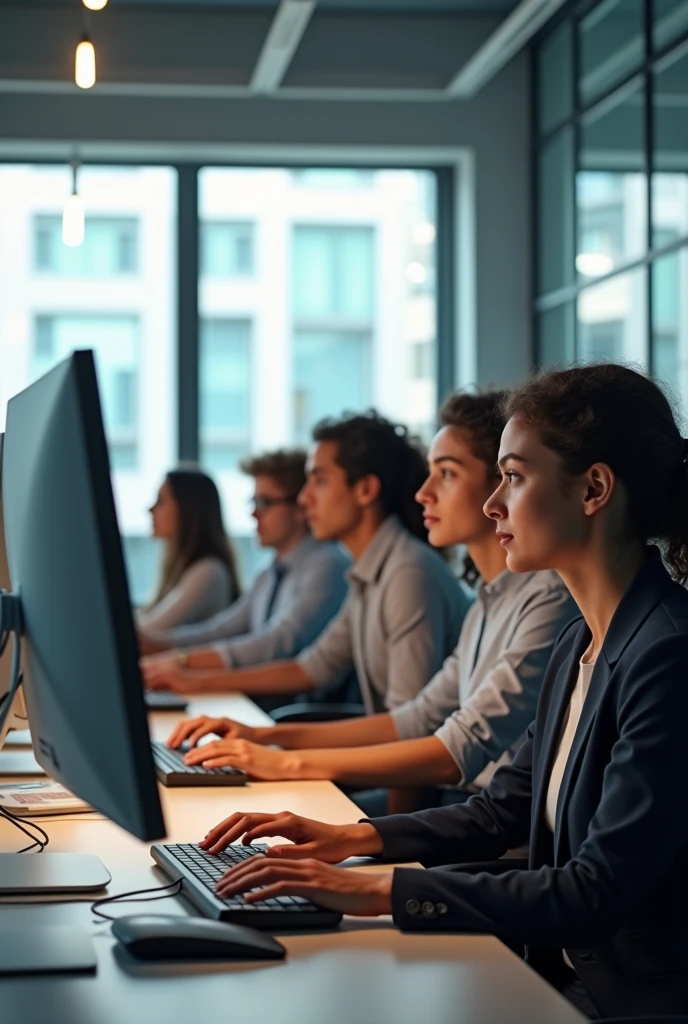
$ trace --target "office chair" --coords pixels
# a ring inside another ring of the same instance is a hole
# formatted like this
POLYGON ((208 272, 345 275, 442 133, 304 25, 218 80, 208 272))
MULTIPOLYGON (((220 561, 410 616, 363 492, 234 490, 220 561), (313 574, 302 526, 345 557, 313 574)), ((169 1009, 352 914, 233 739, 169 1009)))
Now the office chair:
POLYGON ((272 718, 278 723, 316 723, 346 719, 365 715, 365 709, 361 701, 360 688, 355 673, 351 673, 334 687, 319 687, 310 695, 291 704, 267 709, 272 718))

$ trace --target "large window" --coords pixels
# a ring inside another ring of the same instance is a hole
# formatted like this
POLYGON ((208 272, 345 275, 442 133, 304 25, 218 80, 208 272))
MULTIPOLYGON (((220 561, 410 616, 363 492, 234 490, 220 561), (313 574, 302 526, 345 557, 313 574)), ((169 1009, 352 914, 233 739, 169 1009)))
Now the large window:
POLYGON ((95 353, 117 505, 134 602, 141 603, 151 594, 159 568, 160 546, 150 538, 150 506, 167 469, 183 458, 198 458, 219 483, 226 524, 238 550, 244 582, 249 583, 265 555, 257 549, 248 501, 252 485, 240 470, 241 460, 253 452, 308 443, 316 420, 374 407, 428 440, 436 419, 437 316, 436 287, 437 174, 428 170, 306 167, 218 167, 192 168, 81 166, 77 185, 86 211, 83 244, 68 248, 62 240, 62 213, 73 184, 69 165, 0 165, 0 431, 8 399, 76 348, 91 347, 95 353))
POLYGON ((688 0, 602 0, 568 7, 563 18, 547 30, 534 49, 537 89, 535 136, 538 173, 538 276, 535 300, 538 362, 543 365, 580 360, 620 360, 644 365, 688 399, 688 123, 684 114, 688 97, 688 0))
POLYGON ((0 165, 0 431, 4 426, 6 401, 76 348, 94 348, 119 519, 134 602, 146 601, 152 590, 158 569, 159 549, 150 537, 149 507, 166 470, 177 461, 176 395, 175 261, 176 173, 168 167, 82 167, 79 174, 79 189, 85 208, 85 235, 82 245, 69 249, 62 241, 62 209, 71 190, 70 169, 63 165, 0 165))

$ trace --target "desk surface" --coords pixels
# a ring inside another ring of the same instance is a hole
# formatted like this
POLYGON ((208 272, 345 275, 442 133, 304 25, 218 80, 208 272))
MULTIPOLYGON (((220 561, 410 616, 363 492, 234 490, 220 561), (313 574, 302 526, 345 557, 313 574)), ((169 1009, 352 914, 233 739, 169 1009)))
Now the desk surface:
MULTIPOLYGON (((284 963, 240 964, 144 965, 129 958, 111 938, 109 925, 94 922, 87 902, 0 905, 0 925, 82 924, 93 937, 98 956, 98 974, 94 977, 46 976, 0 980, 0 1003, 4 1020, 24 1020, 33 1024, 187 1024, 225 1019, 286 1024, 466 1024, 575 1024, 585 1019, 492 936, 434 935, 405 935, 396 930, 388 917, 369 921, 348 918, 337 931, 283 936, 289 957, 284 963)), ((196 841, 213 825, 236 809, 277 811, 286 809, 335 823, 354 821, 360 815, 354 804, 330 782, 253 783, 241 788, 161 789, 169 841, 196 841)), ((150 859, 147 846, 106 820, 89 816, 47 819, 52 852, 88 852, 98 854, 112 873, 111 894, 161 884, 163 878, 150 859)), ((240 697, 200 698, 189 708, 193 713, 226 714, 252 725, 264 723, 265 715, 248 700, 240 697)), ((153 904, 131 904, 126 912, 184 913, 187 905, 179 898, 153 904)), ((180 716, 170 713, 151 715, 152 737, 164 739, 180 716)), ((18 834, 10 824, 0 823, 0 850, 9 851, 19 848, 18 834)))

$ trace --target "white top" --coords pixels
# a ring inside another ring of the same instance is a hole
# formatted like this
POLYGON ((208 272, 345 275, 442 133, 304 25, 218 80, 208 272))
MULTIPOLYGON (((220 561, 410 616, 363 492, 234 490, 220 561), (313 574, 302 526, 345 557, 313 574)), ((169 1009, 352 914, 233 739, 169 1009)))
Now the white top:
POLYGON ((557 753, 552 768, 546 800, 545 815, 546 825, 554 832, 557 803, 563 776, 589 687, 595 663, 587 663, 581 660, 579 664, 579 673, 577 683, 571 697, 557 753))
POLYGON ((138 625, 147 629, 169 629, 202 621, 210 618, 227 607, 236 596, 229 571, 225 564, 215 557, 206 557, 200 559, 187 568, 174 588, 154 607, 137 615, 138 625))
MULTIPOLYGON (((576 685, 571 697, 557 753, 553 765, 546 798, 545 815, 546 824, 553 833, 554 831, 557 805, 561 783, 590 684, 595 663, 581 660, 579 664, 579 673, 576 685)), ((562 952, 564 960, 573 971, 573 966, 564 949, 562 952)))

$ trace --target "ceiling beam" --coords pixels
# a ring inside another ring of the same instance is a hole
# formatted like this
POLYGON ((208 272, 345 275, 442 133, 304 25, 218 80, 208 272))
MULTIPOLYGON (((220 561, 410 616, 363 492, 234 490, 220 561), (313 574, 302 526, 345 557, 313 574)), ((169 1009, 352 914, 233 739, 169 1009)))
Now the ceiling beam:
POLYGON ((318 0, 281 0, 254 69, 250 84, 251 91, 258 93, 270 93, 278 89, 305 32, 318 0))
POLYGON ((518 7, 510 14, 468 61, 447 86, 447 94, 453 98, 470 99, 515 56, 567 0, 522 0, 518 7))

